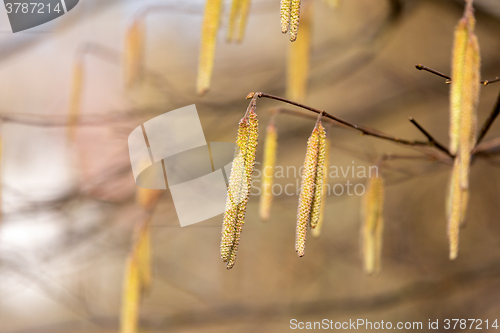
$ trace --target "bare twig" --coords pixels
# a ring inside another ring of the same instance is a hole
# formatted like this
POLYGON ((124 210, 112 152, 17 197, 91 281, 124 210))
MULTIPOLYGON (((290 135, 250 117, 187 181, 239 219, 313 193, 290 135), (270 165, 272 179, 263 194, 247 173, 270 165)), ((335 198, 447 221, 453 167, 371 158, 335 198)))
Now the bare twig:
POLYGON ((400 138, 366 127, 360 126, 338 117, 330 114, 325 111, 316 109, 299 103, 288 100, 288 99, 272 95, 260 92, 258 92, 249 94, 249 97, 252 98, 254 93, 258 98, 263 98, 261 97, 272 99, 290 104, 304 109, 318 114, 322 114, 326 118, 333 120, 339 123, 359 131, 363 134, 398 143, 409 146, 428 147, 434 147, 441 150, 449 156, 452 157, 452 156, 446 148, 442 147, 441 148, 428 141, 409 140, 400 138))
MULTIPOLYGON (((416 66, 415 64, 416 69, 426 71, 438 76, 446 79, 446 83, 448 84, 452 82, 451 77, 438 71, 428 67, 421 64, 417 64, 416 66)), ((492 83, 499 82, 500 81, 500 77, 496 77, 495 79, 488 80, 484 80, 480 81, 484 86, 488 86, 487 85, 492 83)))
POLYGON ((431 134, 430 134, 420 125, 418 123, 414 118, 410 117, 409 120, 428 138, 430 144, 431 144, 440 150, 446 153, 451 156, 449 153, 448 149, 441 144, 433 138, 431 134))
POLYGON ((477 139, 476 146, 482 141, 485 136, 500 112, 500 92, 499 94, 496 103, 492 111, 482 127, 477 139))

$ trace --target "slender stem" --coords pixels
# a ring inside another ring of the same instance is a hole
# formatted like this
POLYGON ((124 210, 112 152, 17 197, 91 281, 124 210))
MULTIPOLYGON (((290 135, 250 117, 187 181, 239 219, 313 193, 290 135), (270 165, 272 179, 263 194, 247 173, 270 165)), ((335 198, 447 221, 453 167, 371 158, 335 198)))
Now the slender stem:
POLYGON ((419 70, 423 70, 429 72, 438 76, 446 79, 451 82, 451 77, 448 76, 442 73, 428 67, 421 64, 418 64, 414 67, 419 70))
POLYGON ((496 103, 492 111, 482 127, 477 139, 476 146, 482 141, 485 136, 500 112, 500 92, 499 94, 496 103))
POLYGON ((495 79, 489 80, 485 80, 481 82, 485 85, 485 86, 491 83, 499 82, 500 81, 500 77, 496 77, 495 79))
MULTIPOLYGON (((452 82, 451 77, 447 75, 428 67, 421 64, 417 64, 416 66, 415 64, 416 69, 426 71, 438 76, 447 79, 446 83, 448 84, 452 82)), ((489 80, 483 80, 479 82, 485 86, 486 86, 492 83, 498 82, 500 81, 500 77, 496 77, 495 79, 489 80)))
POLYGON ((369 128, 360 126, 338 117, 330 114, 324 111, 313 108, 309 106, 304 105, 300 103, 294 102, 284 98, 260 92, 255 93, 250 93, 246 98, 253 98, 255 94, 256 97, 262 98, 262 97, 271 99, 287 103, 321 115, 326 118, 331 119, 339 123, 359 131, 366 135, 367 135, 394 142, 410 146, 414 146, 427 147, 431 146, 441 150, 451 157, 452 156, 446 148, 442 147, 441 148, 428 141, 407 140, 392 136, 388 134, 369 128))
POLYGON ((448 154, 450 154, 449 153, 448 149, 441 144, 436 140, 435 140, 433 136, 424 129, 414 118, 410 117, 409 120, 427 137, 430 143, 440 150, 448 154))

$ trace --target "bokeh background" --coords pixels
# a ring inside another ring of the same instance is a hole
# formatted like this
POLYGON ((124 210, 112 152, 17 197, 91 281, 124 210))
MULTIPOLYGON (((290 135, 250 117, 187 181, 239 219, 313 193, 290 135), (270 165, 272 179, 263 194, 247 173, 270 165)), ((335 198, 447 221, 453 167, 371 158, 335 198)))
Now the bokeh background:
MULTIPOLYGON (((1 162, 2 214, 0 226, 0 332, 118 332, 124 264, 131 245, 133 226, 144 219, 144 212, 135 201, 135 185, 128 156, 127 137, 132 129, 154 116, 187 105, 196 104, 207 141, 235 141, 238 122, 247 108, 247 92, 260 91, 285 96, 286 62, 290 41, 280 32, 279 1, 253 0, 244 42, 240 44, 225 43, 229 2, 225 1, 225 10, 219 36, 211 91, 205 96, 196 96, 195 87, 204 0, 127 1, 123 0, 81 0, 77 7, 56 21, 12 35, 5 10, 0 10, 0 95, 2 155, 1 162), (144 81, 132 89, 125 88, 122 62, 126 30, 135 15, 149 6, 158 6, 147 16, 144 81), (74 61, 84 49, 85 74, 81 112, 75 140, 69 141, 67 124, 74 61)), ((361 196, 328 196, 325 223, 320 239, 308 238, 305 257, 299 259, 293 250, 297 196, 276 196, 270 221, 263 223, 258 216, 258 197, 251 196, 236 265, 228 272, 219 257, 221 216, 181 229, 168 189, 155 210, 151 226, 153 253, 153 287, 141 302, 140 327, 143 332, 288 332, 290 319, 301 321, 365 319, 373 321, 422 321, 450 318, 500 319, 500 226, 498 222, 500 175, 494 154, 474 161, 471 178, 471 195, 466 227, 461 232, 459 259, 449 262, 446 232, 445 201, 450 165, 409 148, 365 136, 349 129, 333 127, 330 132, 332 147, 330 164, 336 166, 371 166, 383 154, 407 154, 424 158, 388 161, 379 169, 386 180, 384 244, 381 273, 375 276, 364 275, 360 253, 361 196)), ((441 0, 344 0, 336 11, 320 0, 314 1, 310 78, 305 103, 353 122, 409 139, 426 139, 407 119, 412 116, 441 142, 448 143, 448 87, 443 79, 415 69, 417 62, 449 74, 453 31, 463 9, 463 1, 441 0)), ((500 76, 500 4, 495 0, 476 0, 477 33, 481 47, 483 80, 500 76)), ((301 166, 307 142, 315 120, 282 114, 276 120, 279 136, 278 166, 301 166)), ((480 125, 494 106, 500 83, 481 88, 480 125)), ((258 101, 261 144, 272 107, 293 107, 264 99, 258 101)), ((364 184, 367 179, 330 179, 330 184, 351 182, 364 184)), ((500 126, 495 124, 485 140, 500 136, 500 126)), ((262 148, 256 157, 262 163, 262 148)))

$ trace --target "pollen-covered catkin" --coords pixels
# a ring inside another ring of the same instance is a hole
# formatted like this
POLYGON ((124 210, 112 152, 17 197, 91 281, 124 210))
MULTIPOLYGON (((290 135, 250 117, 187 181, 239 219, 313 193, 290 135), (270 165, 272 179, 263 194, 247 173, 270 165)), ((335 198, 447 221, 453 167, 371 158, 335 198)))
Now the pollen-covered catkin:
POLYGON ((324 128, 319 121, 318 130, 318 154, 316 171, 315 182, 314 195, 311 212, 310 225, 312 229, 316 228, 319 220, 320 216, 321 207, 323 203, 323 185, 325 169, 326 141, 326 133, 324 128))
POLYGON ((367 274, 371 274, 376 273, 380 270, 383 226, 384 224, 383 215, 384 193, 384 180, 380 177, 376 176, 369 178, 363 204, 364 210, 363 209, 364 216, 362 228, 362 248, 364 264, 364 269, 367 274))
POLYGON ((290 41, 294 42, 297 38, 298 34, 300 15, 300 12, 301 0, 292 0, 291 4, 290 17, 290 41))
POLYGON ((245 116, 240 122, 237 140, 236 155, 232 165, 231 174, 229 178, 228 196, 226 202, 226 210, 224 215, 221 240, 221 258, 226 264, 226 269, 231 269, 234 265, 245 217, 250 190, 255 160, 258 137, 258 125, 257 114, 255 113, 256 105, 256 97, 254 97, 250 103, 249 107, 245 116))
POLYGON ((281 28, 282 33, 287 33, 289 29, 290 21, 291 8, 292 0, 281 0, 280 10, 281 28))
POLYGON ((137 18, 130 26, 126 32, 125 47, 124 57, 125 77, 126 86, 131 87, 140 80, 144 54, 144 26, 142 18, 137 18))
POLYGON ((309 224, 310 220, 312 206, 315 190, 315 183, 317 171, 317 166, 319 151, 319 128, 316 126, 308 140, 305 160, 303 169, 301 185, 299 197, 299 203, 297 217, 295 245, 295 250, 301 258, 305 252, 305 245, 307 233, 307 228, 309 224))
POLYGON ((246 211, 251 187, 252 177, 255 161, 258 136, 258 124, 257 115, 252 108, 248 114, 249 130, 248 140, 245 158, 245 171, 247 188, 246 186, 246 195, 238 206, 238 212, 236 221, 234 242, 230 252, 230 255, 226 264, 226 269, 231 269, 234 265, 245 219, 246 211))
POLYGON ((200 50, 197 83, 197 91, 200 95, 205 93, 209 90, 212 77, 215 55, 217 39, 217 34, 219 27, 222 8, 222 0, 206 0, 201 36, 201 45, 200 50))
POLYGON ((323 180, 322 200, 320 209, 320 213, 319 218, 317 224, 315 228, 311 229, 312 236, 316 238, 320 237, 323 224, 325 216, 325 200, 327 196, 328 192, 328 180, 329 178, 328 173, 330 153, 330 142, 327 134, 325 148, 325 156, 323 180))
POLYGON ((245 169, 245 158, 247 146, 249 127, 248 121, 245 117, 240 120, 236 144, 236 152, 232 164, 231 173, 229 178, 228 195, 227 193, 226 206, 223 220, 221 244, 220 249, 223 262, 228 262, 231 250, 234 243, 236 225, 236 221, 238 214, 238 206, 243 199, 247 184, 245 169))
POLYGON ((268 220, 270 216, 270 211, 273 199, 272 186, 273 186, 274 172, 277 150, 277 134, 276 127, 272 123, 267 126, 267 130, 264 148, 264 158, 262 172, 262 182, 260 200, 260 216, 262 220, 268 220))

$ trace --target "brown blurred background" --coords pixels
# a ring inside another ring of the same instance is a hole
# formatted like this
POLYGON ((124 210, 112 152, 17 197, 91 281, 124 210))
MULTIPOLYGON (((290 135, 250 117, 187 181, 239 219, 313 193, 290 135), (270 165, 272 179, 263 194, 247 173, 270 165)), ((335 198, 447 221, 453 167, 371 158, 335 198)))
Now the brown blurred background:
MULTIPOLYGON (((32 30, 11 34, 5 12, 0 10, 0 94, 2 122, 2 221, 0 225, 0 332, 118 332, 124 263, 130 247, 133 226, 145 215, 134 201, 135 185, 129 163, 127 137, 132 129, 154 116, 190 104, 196 104, 207 141, 234 141, 239 120, 245 113, 247 92, 259 90, 284 97, 288 40, 279 29, 279 1, 253 0, 244 42, 238 45, 225 43, 228 1, 220 30, 211 91, 205 96, 196 96, 195 89, 203 0, 171 1, 80 0, 80 5, 60 19, 32 30), (144 82, 132 90, 124 88, 121 59, 126 29, 135 14, 146 7, 160 4, 165 7, 148 15, 144 82), (87 48, 81 117, 75 142, 68 142, 66 123, 74 57, 82 47, 87 48)), ((297 196, 276 196, 270 221, 264 224, 258 217, 258 197, 251 197, 236 265, 228 272, 219 258, 221 216, 181 229, 168 189, 154 213, 152 226, 154 287, 141 303, 141 332, 289 332, 289 320, 308 321, 322 320, 423 321, 450 318, 500 319, 500 226, 498 222, 500 176, 495 158, 477 159, 471 174, 471 194, 466 228, 461 231, 459 259, 449 262, 444 199, 451 166, 426 159, 388 161, 380 170, 386 181, 384 245, 381 274, 367 277, 363 272, 359 248, 361 198, 357 196, 328 196, 323 236, 307 240, 306 255, 299 259, 293 250, 297 196)), ((332 10, 323 1, 315 0, 310 79, 305 103, 357 123, 409 139, 426 139, 407 119, 412 116, 441 142, 448 142, 448 87, 441 78, 414 69, 417 62, 449 74, 453 31, 463 9, 463 2, 447 0, 344 0, 338 10, 332 10)), ((370 166, 384 153, 423 155, 417 151, 335 126, 331 131, 331 166, 370 166)), ((500 3, 494 0, 476 0, 477 33, 481 47, 483 80, 500 76, 500 3)), ((303 162, 307 139, 315 121, 281 114, 277 119, 279 139, 278 165, 299 167, 303 162)), ((500 83, 482 87, 479 117, 480 125, 492 109, 500 88, 500 83)), ((258 100, 262 144, 271 107, 291 107, 269 100, 258 100)), ((364 184, 367 179, 330 179, 331 184, 351 182, 364 184)), ((500 125, 495 124, 485 140, 499 136, 500 125)), ((262 148, 256 157, 262 163, 262 148)))

